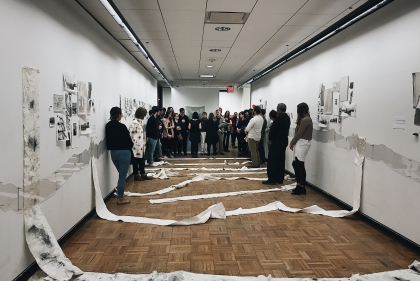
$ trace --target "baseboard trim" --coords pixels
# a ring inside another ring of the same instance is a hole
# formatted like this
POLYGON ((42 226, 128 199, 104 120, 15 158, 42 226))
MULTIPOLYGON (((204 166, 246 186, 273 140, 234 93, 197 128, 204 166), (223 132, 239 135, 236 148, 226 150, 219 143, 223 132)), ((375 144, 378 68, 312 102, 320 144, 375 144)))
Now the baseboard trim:
MULTIPOLYGON (((69 230, 60 238, 57 240, 60 246, 62 245, 77 231, 90 219, 96 216, 96 207, 89 212, 80 220, 69 230)), ((33 263, 32 263, 14 279, 12 280, 15 281, 25 281, 29 279, 39 268, 39 267, 35 260, 33 263)), ((114 190, 112 190, 104 199, 105 203, 106 202, 113 196, 114 192, 114 190)), ((132 174, 126 179, 128 180, 132 178, 134 174, 132 174)))
MULTIPOLYGON (((367 215, 362 212, 358 211, 354 215, 358 218, 362 220, 393 239, 407 248, 416 254, 420 255, 420 245, 411 240, 392 229, 379 222, 367 215)), ((341 207, 346 210, 350 211, 353 207, 322 189, 311 183, 307 182, 307 186, 316 192, 321 194, 341 207)), ((295 174, 287 170, 286 169, 286 173, 292 176, 295 174)))

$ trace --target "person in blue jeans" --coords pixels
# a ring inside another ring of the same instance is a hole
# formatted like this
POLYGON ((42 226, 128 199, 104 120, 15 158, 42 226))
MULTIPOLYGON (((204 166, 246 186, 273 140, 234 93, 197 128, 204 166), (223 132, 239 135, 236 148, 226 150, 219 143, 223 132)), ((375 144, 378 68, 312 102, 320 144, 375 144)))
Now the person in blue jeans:
POLYGON ((159 135, 159 125, 157 120, 156 117, 159 111, 158 107, 154 106, 152 109, 152 114, 148 120, 146 127, 146 159, 148 160, 148 164, 152 166, 155 166, 154 161, 154 153, 159 135))
POLYGON ((119 174, 117 189, 117 203, 118 205, 131 203, 124 195, 126 180, 127 175, 131 160, 133 143, 131 139, 130 134, 126 126, 120 122, 122 115, 121 109, 118 107, 113 107, 110 111, 110 121, 107 123, 105 128, 107 149, 111 151, 111 157, 112 161, 116 168, 119 174))

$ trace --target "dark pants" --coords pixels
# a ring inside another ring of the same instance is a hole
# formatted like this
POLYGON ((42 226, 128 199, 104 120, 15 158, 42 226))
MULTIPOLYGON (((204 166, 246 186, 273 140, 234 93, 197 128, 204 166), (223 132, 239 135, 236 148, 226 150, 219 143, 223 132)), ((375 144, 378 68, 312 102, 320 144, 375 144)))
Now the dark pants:
POLYGON ((228 132, 224 132, 223 144, 225 152, 227 150, 228 150, 229 147, 229 143, 230 133, 231 135, 230 131, 226 131, 228 132))
POLYGON ((239 134, 238 137, 238 150, 241 155, 245 155, 247 153, 246 142, 243 135, 241 134, 239 134))
POLYGON ((162 141, 162 151, 163 155, 170 156, 172 152, 173 143, 173 139, 171 138, 163 138, 162 141))
POLYGON ((145 165, 144 158, 135 158, 134 156, 133 161, 133 175, 138 175, 140 171, 141 176, 142 175, 145 174, 145 165))
POLYGON ((236 128, 233 128, 233 132, 231 137, 231 141, 232 147, 235 146, 237 135, 236 128))
POLYGON ((207 143, 207 152, 208 156, 210 156, 211 146, 213 146, 213 154, 214 156, 217 155, 217 142, 212 142, 214 143, 207 143))
POLYGON ((183 138, 182 143, 183 151, 185 155, 187 152, 188 135, 188 132, 183 132, 181 133, 183 138))
POLYGON ((306 172, 304 164, 305 163, 299 160, 295 157, 295 158, 292 164, 293 168, 294 168, 296 180, 298 184, 304 186, 306 183, 306 172))
POLYGON ((191 155, 195 156, 196 154, 197 156, 198 152, 199 141, 191 141, 191 155))
POLYGON ((177 134, 174 139, 173 145, 173 149, 174 153, 178 153, 179 154, 181 153, 181 149, 183 141, 181 139, 181 141, 179 140, 177 134))
POLYGON ((283 183, 284 178, 285 168, 286 149, 288 144, 288 140, 286 139, 279 142, 275 142, 271 144, 268 155, 267 166, 267 171, 268 181, 273 182, 279 183, 283 183))
POLYGON ((264 137, 262 137, 259 143, 258 148, 261 163, 265 163, 266 162, 264 146, 264 137))

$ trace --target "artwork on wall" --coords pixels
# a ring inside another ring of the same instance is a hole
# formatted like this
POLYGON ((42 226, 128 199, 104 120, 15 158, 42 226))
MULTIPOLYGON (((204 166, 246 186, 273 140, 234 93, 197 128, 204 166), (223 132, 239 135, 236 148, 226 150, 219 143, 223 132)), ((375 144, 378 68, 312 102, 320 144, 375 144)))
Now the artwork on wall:
POLYGON ((72 148, 76 148, 78 147, 79 139, 79 130, 78 121, 73 119, 71 123, 71 146, 72 148))
POLYGON ((78 97, 77 93, 74 93, 72 96, 72 107, 71 112, 73 117, 74 116, 78 115, 77 109, 78 111, 77 103, 78 97))
POLYGON ((93 105, 92 96, 91 98, 92 92, 92 83, 90 82, 88 82, 88 86, 87 101, 87 115, 90 115, 91 109, 93 105))
MULTIPOLYGON (((68 92, 67 92, 64 94, 65 98, 65 105, 66 109, 64 113, 66 124, 66 129, 69 134, 71 130, 71 125, 72 107, 72 94, 68 92)), ((66 146, 71 146, 71 133, 66 141, 66 146)))
POLYGON ((49 127, 52 128, 55 126, 55 117, 50 117, 49 120, 49 127))
POLYGON ((340 103, 340 93, 338 92, 333 92, 333 108, 332 115, 337 116, 339 115, 340 103))
POLYGON ((92 132, 90 126, 89 122, 80 121, 80 134, 83 135, 90 134, 92 132))
POLYGON ((327 89, 326 91, 325 89, 324 108, 324 114, 327 115, 331 115, 333 110, 333 89, 327 89))
POLYGON ((193 106, 185 106, 185 115, 189 117, 191 120, 193 112, 197 112, 199 116, 200 119, 201 117, 203 112, 205 112, 205 106, 191 107, 193 106))
POLYGON ((84 82, 79 82, 78 85, 78 115, 87 115, 88 111, 88 91, 87 84, 84 82))
MULTIPOLYGON (((120 107, 122 111, 122 119, 125 120, 131 120, 135 118, 134 114, 138 107, 143 107, 148 111, 152 109, 153 105, 135 99, 122 96, 120 96, 120 107)), ((144 119, 145 124, 146 123, 148 118, 148 113, 144 119)))
POLYGON ((419 126, 420 126, 420 107, 419 109, 420 103, 419 104, 420 94, 420 72, 416 72, 418 73, 412 73, 413 81, 413 108, 415 109, 414 124, 414 125, 419 126))
POLYGON ((333 83, 333 92, 340 92, 340 81, 336 81, 334 82, 333 83))
POLYGON ((348 100, 348 96, 349 82, 349 76, 344 76, 346 77, 342 77, 340 83, 340 100, 341 102, 346 101, 348 100))
POLYGON ((65 118, 64 114, 59 114, 56 114, 56 135, 57 141, 68 141, 69 139, 69 135, 67 131, 67 127, 65 118))
POLYGON ((63 85, 64 91, 70 92, 72 93, 77 92, 77 87, 78 85, 76 80, 75 75, 70 74, 65 72, 63 72, 63 85))
POLYGON ((65 102, 65 98, 64 95, 60 94, 54 94, 53 97, 53 111, 56 112, 64 112, 66 108, 65 102))

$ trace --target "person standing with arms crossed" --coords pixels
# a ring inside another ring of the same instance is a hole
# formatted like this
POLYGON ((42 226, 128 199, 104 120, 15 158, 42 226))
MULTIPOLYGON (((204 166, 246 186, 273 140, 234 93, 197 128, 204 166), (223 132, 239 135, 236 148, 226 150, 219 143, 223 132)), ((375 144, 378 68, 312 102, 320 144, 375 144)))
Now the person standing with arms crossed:
POLYGON ((264 121, 260 114, 261 110, 259 106, 255 106, 254 111, 254 116, 249 122, 245 130, 245 133, 247 133, 248 143, 252 161, 252 168, 259 168, 260 166, 260 159, 258 149, 258 145, 261 138, 261 133, 264 121))

